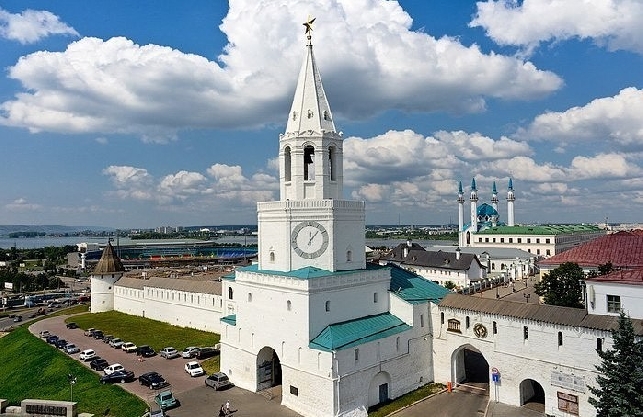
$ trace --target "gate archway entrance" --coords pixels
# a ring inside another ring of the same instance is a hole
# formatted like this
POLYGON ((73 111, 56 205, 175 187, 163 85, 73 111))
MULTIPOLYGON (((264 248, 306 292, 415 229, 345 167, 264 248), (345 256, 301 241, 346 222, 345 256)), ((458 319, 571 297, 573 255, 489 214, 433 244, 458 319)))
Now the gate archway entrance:
POLYGON ((261 391, 282 384, 282 374, 280 360, 273 348, 267 347, 263 347, 257 355, 257 391, 261 391))
POLYGON ((533 410, 541 412, 545 412, 545 393, 541 384, 534 380, 530 379, 526 379, 521 382, 519 387, 520 393, 520 405, 533 410))
POLYGON ((471 385, 483 390, 487 395, 489 391, 489 365, 483 354, 477 349, 470 345, 463 345, 452 354, 452 379, 455 383, 471 385))

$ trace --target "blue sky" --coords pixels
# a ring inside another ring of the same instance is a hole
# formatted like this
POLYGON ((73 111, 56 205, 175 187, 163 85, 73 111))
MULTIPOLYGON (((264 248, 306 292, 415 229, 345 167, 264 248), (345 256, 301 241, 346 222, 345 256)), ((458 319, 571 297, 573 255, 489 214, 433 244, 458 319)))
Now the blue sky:
POLYGON ((643 3, 633 0, 568 1, 540 0, 478 2, 443 0, 422 1, 340 0, 196 0, 189 2, 65 0, 60 2, 4 0, 0 6, 0 167, 0 224, 98 225, 123 228, 256 223, 256 202, 278 199, 277 153, 304 53, 303 22, 309 14, 316 17, 313 34, 314 51, 338 130, 344 131, 345 198, 367 201, 367 224, 441 224, 457 220, 457 185, 461 179, 467 193, 475 176, 481 202, 489 202, 493 180, 499 189, 501 219, 505 219, 507 179, 513 178, 517 223, 629 222, 642 222, 643 184, 643 3))

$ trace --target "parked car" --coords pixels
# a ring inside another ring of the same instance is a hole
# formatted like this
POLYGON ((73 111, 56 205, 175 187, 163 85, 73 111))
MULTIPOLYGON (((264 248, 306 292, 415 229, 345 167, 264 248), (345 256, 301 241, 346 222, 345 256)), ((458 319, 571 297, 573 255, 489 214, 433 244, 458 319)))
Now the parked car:
POLYGON ((104 374, 108 375, 114 372, 118 371, 125 370, 124 366, 118 363, 115 363, 104 368, 103 370, 104 374))
POLYGON ((64 350, 65 350, 67 354, 74 354, 80 352, 80 349, 74 344, 70 344, 67 344, 64 350))
POLYGON ((148 345, 143 345, 138 347, 136 352, 137 356, 147 357, 151 357, 155 355, 156 355, 156 353, 153 348, 152 348, 148 345))
POLYGON ((88 337, 92 337, 93 336, 93 332, 97 329, 94 328, 90 328, 84 331, 84 335, 88 337))
POLYGON ((213 388, 216 390, 220 390, 228 388, 233 385, 226 374, 222 372, 217 372, 207 377, 205 381, 205 385, 213 388))
POLYGON ((102 331, 100 330, 95 330, 92 335, 93 338, 96 339, 103 339, 104 335, 102 331))
POLYGON ((74 329, 78 328, 78 325, 74 322, 70 322, 66 324, 66 327, 69 329, 74 329))
POLYGON ((195 361, 190 361, 185 364, 184 368, 187 373, 192 377, 194 377, 202 375, 205 373, 199 362, 195 361))
POLYGON ((119 370, 120 371, 115 371, 109 374, 103 375, 100 379, 101 384, 119 382, 121 383, 130 382, 135 379, 135 375, 133 371, 119 370))
POLYGON ((68 343, 65 339, 59 339, 55 342, 55 346, 59 349, 64 349, 68 343))
POLYGON ((188 359, 196 357, 197 354, 199 349, 198 347, 190 346, 184 349, 181 354, 182 358, 188 359))
POLYGON ((154 398, 155 403, 163 410, 165 410, 179 405, 179 401, 174 397, 171 390, 165 390, 156 395, 154 398))
POLYGON ((54 343, 58 340, 58 336, 56 335, 50 335, 45 339, 47 343, 52 344, 56 344, 54 343))
POLYGON ((138 379, 140 384, 144 386, 148 386, 151 389, 159 389, 169 384, 158 372, 151 371, 153 372, 148 372, 140 375, 138 379))
POLYGON ((214 347, 202 347, 201 349, 200 347, 195 357, 198 359, 205 359, 216 355, 219 354, 219 350, 214 347))
POLYGON ((109 344, 112 348, 119 349, 120 349, 124 342, 119 338, 113 338, 109 343, 109 344))
POLYGON ((175 358, 180 356, 180 354, 177 350, 172 347, 165 347, 159 352, 159 356, 164 358, 169 359, 175 358))
POLYGON ((51 334, 48 330, 44 330, 40 332, 39 335, 41 338, 45 339, 51 335, 51 334))
POLYGON ((145 413, 142 417, 165 417, 167 416, 163 410, 159 408, 153 408, 155 409, 150 409, 150 411, 145 413))
POLYGON ((22 316, 20 315, 18 315, 13 318, 13 322, 21 322, 22 320, 22 316))
POLYGON ((121 348, 124 352, 129 353, 136 352, 137 348, 137 347, 134 343, 130 342, 127 342, 122 344, 121 348))
POLYGON ((107 344, 111 342, 112 339, 114 339, 114 336, 112 335, 105 335, 102 340, 103 340, 103 342, 107 344))
POLYGON ((104 359, 99 357, 96 357, 90 361, 90 368, 97 371, 102 371, 109 365, 108 361, 104 359))
POLYGON ((79 357, 80 360, 83 361, 88 361, 92 359, 96 356, 95 351, 91 349, 86 349, 82 351, 81 350, 79 357))

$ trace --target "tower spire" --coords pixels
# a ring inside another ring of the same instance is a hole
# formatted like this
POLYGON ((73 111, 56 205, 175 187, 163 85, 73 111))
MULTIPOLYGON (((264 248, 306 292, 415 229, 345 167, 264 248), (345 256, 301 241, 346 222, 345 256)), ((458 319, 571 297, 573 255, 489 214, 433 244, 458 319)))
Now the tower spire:
POLYGON ((507 223, 508 226, 515 226, 514 210, 514 206, 515 196, 513 187, 513 183, 511 178, 509 178, 507 196, 507 209, 508 213, 507 214, 508 218, 507 223))
POLYGON ((477 189, 475 178, 473 178, 471 184, 470 203, 471 207, 470 214, 471 218, 470 220, 473 231, 477 233, 478 228, 477 219, 477 204, 478 200, 477 189))
POLYGON ((458 186, 458 197, 457 201, 458 203, 458 226, 459 246, 462 247, 464 246, 464 202, 465 202, 464 198, 464 194, 461 181, 459 181, 458 186))

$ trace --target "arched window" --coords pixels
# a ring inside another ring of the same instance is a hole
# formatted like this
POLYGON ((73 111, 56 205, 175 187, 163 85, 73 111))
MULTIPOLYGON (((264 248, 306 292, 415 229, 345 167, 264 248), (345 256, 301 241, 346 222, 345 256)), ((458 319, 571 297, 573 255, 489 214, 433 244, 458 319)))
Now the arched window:
POLYGON ((284 168, 285 172, 285 181, 291 181, 291 151, 290 147, 286 147, 284 151, 284 160, 285 164, 284 168))
POLYGON ((287 300, 287 311, 291 311, 292 305, 291 301, 289 300, 287 300))
POLYGON ((228 296, 229 300, 233 300, 233 290, 230 286, 228 289, 228 296))
POLYGON ((329 176, 331 181, 336 181, 336 149, 334 146, 330 146, 328 150, 329 164, 329 176))
POLYGON ((269 257, 270 262, 273 263, 275 262, 275 256, 274 252, 271 251, 269 257))
POLYGON ((315 165, 314 163, 315 151, 314 147, 309 145, 304 148, 304 180, 315 180, 315 165))
POLYGON ((330 311, 330 301, 326 301, 325 306, 325 311, 328 312, 330 311))
POLYGON ((352 260, 352 251, 350 250, 349 249, 346 253, 346 260, 347 262, 351 262, 352 260))

